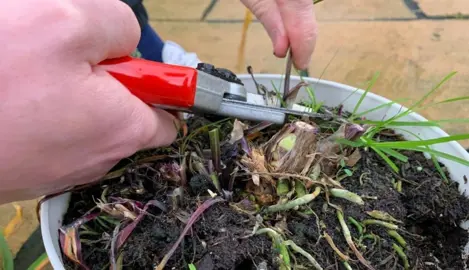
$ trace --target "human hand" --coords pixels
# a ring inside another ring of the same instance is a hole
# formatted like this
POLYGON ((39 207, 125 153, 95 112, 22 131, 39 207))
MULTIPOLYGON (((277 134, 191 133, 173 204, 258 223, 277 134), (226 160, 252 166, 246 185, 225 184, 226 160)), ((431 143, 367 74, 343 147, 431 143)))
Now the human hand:
POLYGON ((0 67, 0 176, 0 203, 28 199, 62 190, 68 187, 96 180, 101 177, 121 159, 131 155, 140 149, 168 145, 176 138, 175 117, 162 110, 152 109, 137 98, 108 73, 96 68, 96 64, 106 59, 129 55, 138 43, 140 31, 135 15, 126 4, 115 0, 61 0, 15 0, 0 3, 0 41, 2 45, 0 67))
POLYGON ((293 62, 296 68, 305 70, 308 66, 315 47, 318 29, 313 7, 313 0, 240 0, 261 22, 267 31, 273 44, 274 50, 274 54, 278 57, 285 57, 289 48, 291 49, 293 62))

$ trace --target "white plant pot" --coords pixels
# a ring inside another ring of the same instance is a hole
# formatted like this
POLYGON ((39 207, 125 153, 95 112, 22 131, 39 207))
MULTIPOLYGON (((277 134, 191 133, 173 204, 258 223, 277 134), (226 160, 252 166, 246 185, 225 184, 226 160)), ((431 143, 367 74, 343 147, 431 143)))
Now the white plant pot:
MULTIPOLYGON (((59 270, 64 269, 59 242, 58 230, 62 223, 64 215, 68 207, 70 196, 69 192, 44 202, 40 210, 41 230, 45 248, 51 264, 53 268, 59 270)), ((305 78, 304 80, 309 83, 314 83, 314 89, 318 101, 328 106, 335 106, 343 104, 345 110, 352 111, 363 93, 363 90, 356 91, 356 88, 342 84, 324 80, 320 80, 312 78, 305 78)), ((460 191, 464 192, 469 188, 469 184, 465 184, 463 179, 464 175, 469 175, 469 169, 465 166, 455 162, 447 160, 439 160, 448 168, 451 179, 460 183, 460 191)), ((464 159, 469 160, 469 155, 461 145, 457 142, 450 142, 441 144, 434 145, 433 149, 453 155, 464 159)), ((402 127, 418 135, 423 139, 428 139, 448 136, 448 134, 439 128, 435 127, 418 127, 402 127)), ((389 118, 406 109, 397 104, 393 105, 370 113, 366 117, 371 120, 381 120, 389 118)), ((368 92, 359 109, 360 112, 374 108, 385 103, 391 102, 390 100, 368 92)), ((277 89, 283 89, 283 76, 272 74, 259 74, 255 76, 257 82, 270 88, 273 82, 277 87, 277 89)), ((248 91, 255 93, 256 89, 250 75, 245 74, 238 76, 245 84, 248 91)), ((400 119, 402 121, 426 121, 426 119, 417 113, 413 113, 400 119)), ((309 100, 306 91, 299 93, 297 101, 304 100, 309 100)), ((300 77, 291 76, 291 87, 300 82, 300 77)), ((469 245, 466 245, 463 254, 462 260, 466 261, 469 251, 469 245)), ((416 139, 405 133, 397 132, 403 135, 408 141, 416 139)), ((461 227, 467 229, 467 221, 461 227)))

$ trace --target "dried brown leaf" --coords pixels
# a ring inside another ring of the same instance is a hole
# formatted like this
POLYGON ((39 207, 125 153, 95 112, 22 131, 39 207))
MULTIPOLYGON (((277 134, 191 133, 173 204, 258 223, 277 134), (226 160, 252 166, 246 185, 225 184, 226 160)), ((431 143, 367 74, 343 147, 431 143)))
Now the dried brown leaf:
POLYGON ((241 161, 240 162, 245 166, 246 166, 249 171, 249 172, 253 173, 252 179, 255 185, 259 186, 261 184, 262 180, 264 180, 268 183, 273 184, 274 182, 273 178, 269 175, 265 175, 261 177, 257 174, 255 173, 261 173, 268 172, 268 171, 265 165, 265 158, 263 153, 261 149, 257 148, 253 148, 250 157, 246 155, 242 157, 241 161))
POLYGON ((229 143, 232 144, 240 140, 244 137, 244 132, 247 128, 248 126, 237 119, 236 118, 233 124, 233 128, 230 134, 230 138, 229 143))
POLYGON ((350 156, 348 156, 346 162, 345 162, 347 166, 352 167, 356 165, 356 164, 361 158, 360 150, 358 148, 354 150, 350 156))
POLYGON ((300 121, 298 121, 292 124, 293 134, 296 135, 294 144, 292 148, 284 153, 279 149, 278 144, 284 138, 290 134, 288 129, 282 135, 276 143, 278 145, 274 149, 275 153, 278 154, 278 162, 275 171, 278 172, 282 172, 297 173, 308 172, 314 160, 314 156, 310 156, 316 151, 317 136, 318 128, 312 124, 300 121))
POLYGON ((291 107, 295 102, 300 89, 303 87, 308 85, 308 83, 304 82, 299 82, 299 83, 288 91, 284 98, 284 102, 286 103, 286 107, 291 107))

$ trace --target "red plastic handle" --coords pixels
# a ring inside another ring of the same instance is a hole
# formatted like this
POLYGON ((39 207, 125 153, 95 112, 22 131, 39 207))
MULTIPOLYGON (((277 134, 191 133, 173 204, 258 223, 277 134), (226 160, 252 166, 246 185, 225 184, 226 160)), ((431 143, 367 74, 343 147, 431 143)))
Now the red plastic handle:
POLYGON ((170 65, 142 59, 129 57, 121 57, 123 58, 111 59, 103 61, 98 64, 107 71, 120 82, 145 103, 150 104, 166 105, 167 106, 189 108, 193 106, 194 102, 197 83, 197 70, 189 67, 170 65))

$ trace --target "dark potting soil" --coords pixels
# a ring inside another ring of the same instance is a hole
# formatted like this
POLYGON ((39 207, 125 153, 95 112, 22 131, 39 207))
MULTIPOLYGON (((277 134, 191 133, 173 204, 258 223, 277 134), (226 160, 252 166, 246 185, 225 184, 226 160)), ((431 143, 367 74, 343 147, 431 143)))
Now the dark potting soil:
MULTIPOLYGON (((364 209, 357 205, 338 198, 331 198, 331 203, 336 203, 342 206, 344 213, 358 221, 372 218, 364 211, 380 210, 388 213, 402 222, 407 233, 400 233, 406 240, 408 248, 405 252, 413 269, 464 269, 461 250, 469 240, 467 232, 458 226, 460 222, 468 217, 469 199, 459 194, 457 182, 445 184, 431 162, 420 153, 402 152, 409 158, 409 162, 402 166, 402 175, 406 175, 406 179, 394 173, 374 152, 361 151, 362 157, 353 176, 346 178, 341 182, 345 188, 362 196, 370 196, 366 201, 364 209), (397 192, 392 183, 394 179, 401 179, 409 181, 402 184, 402 193, 397 192)), ((292 219, 288 227, 292 234, 292 239, 299 245, 312 251, 321 265, 326 266, 336 266, 331 269, 344 269, 333 250, 329 248, 326 239, 320 237, 320 232, 315 215, 310 217, 297 216, 292 219)), ((363 254, 376 269, 404 269, 399 258, 392 248, 393 238, 388 235, 389 230, 381 226, 375 225, 366 227, 368 231, 363 233, 375 235, 380 239, 379 243, 371 238, 362 240, 363 245, 368 247, 363 254)), ((347 244, 340 229, 334 208, 328 206, 324 200, 316 200, 310 205, 320 220, 327 225, 327 231, 341 251, 347 251, 347 244)), ((349 222, 349 228, 353 238, 358 239, 360 235, 358 229, 349 222)), ((352 269, 367 269, 358 262, 351 263, 352 269)))
MULTIPOLYGON (((464 269, 461 250, 468 241, 468 234, 457 225, 469 216, 469 200, 459 193, 457 182, 445 183, 432 162, 417 152, 403 152, 410 160, 404 164, 397 160, 393 160, 400 168, 399 174, 395 173, 375 152, 360 150, 361 158, 353 169, 353 174, 340 181, 344 188, 361 196, 365 201, 365 206, 360 206, 339 198, 330 197, 330 204, 341 206, 352 236, 358 248, 375 269, 404 269, 402 259, 393 248, 394 239, 388 233, 389 229, 378 225, 367 225, 362 232, 349 220, 350 216, 359 222, 372 218, 365 212, 375 210, 387 212, 403 223, 397 223, 402 229, 397 232, 406 240, 405 253, 412 269, 464 269), (400 179, 403 189, 399 193, 394 185, 400 179)), ((69 224, 95 206, 98 199, 116 197, 132 199, 144 203, 150 200, 157 200, 167 207, 168 211, 164 213, 156 207, 150 207, 147 214, 132 233, 122 248, 123 269, 154 269, 179 237, 189 217, 208 197, 205 190, 216 190, 208 179, 198 176, 190 176, 181 201, 175 207, 170 195, 177 186, 166 179, 162 179, 155 169, 163 163, 173 162, 173 158, 129 167, 120 178, 109 180, 83 190, 73 192, 70 205, 63 224, 69 224)), ((249 236, 256 224, 256 217, 224 201, 209 207, 194 224, 167 263, 165 269, 187 269, 189 263, 194 263, 198 270, 247 269, 278 269, 278 250, 273 248, 271 238, 266 235, 249 236)), ((309 212, 291 211, 283 215, 270 214, 268 219, 264 217, 264 224, 283 227, 286 237, 312 255, 324 269, 346 269, 334 250, 324 237, 324 231, 331 237, 338 250, 350 257, 349 263, 352 269, 366 269, 357 259, 345 241, 334 207, 327 203, 325 196, 319 196, 309 204, 309 212)), ((90 269, 109 269, 109 252, 110 240, 115 226, 111 221, 99 220, 86 223, 90 231, 99 232, 95 235, 81 235, 84 261, 90 269)), ((291 259, 294 269, 310 269, 307 259, 296 252, 291 259)), ((233 197, 236 203, 242 197, 243 183, 237 183, 233 197)), ((74 263, 65 258, 67 269, 81 269, 74 263)), ((398 140, 397 136, 392 135, 381 140, 398 140)), ((225 149, 224 153, 227 160, 233 153, 225 149)))

